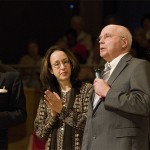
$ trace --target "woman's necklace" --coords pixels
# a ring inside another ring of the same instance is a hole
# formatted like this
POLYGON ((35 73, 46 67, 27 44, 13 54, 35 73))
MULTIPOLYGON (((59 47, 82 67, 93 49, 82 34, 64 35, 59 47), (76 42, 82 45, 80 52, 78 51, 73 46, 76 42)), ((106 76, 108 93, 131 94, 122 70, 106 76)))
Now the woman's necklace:
POLYGON ((64 106, 67 106, 68 104, 69 99, 71 90, 71 88, 67 91, 65 91, 61 90, 61 97, 64 103, 64 106))
POLYGON ((62 92, 66 93, 71 90, 71 87, 66 90, 61 89, 61 93, 62 92))

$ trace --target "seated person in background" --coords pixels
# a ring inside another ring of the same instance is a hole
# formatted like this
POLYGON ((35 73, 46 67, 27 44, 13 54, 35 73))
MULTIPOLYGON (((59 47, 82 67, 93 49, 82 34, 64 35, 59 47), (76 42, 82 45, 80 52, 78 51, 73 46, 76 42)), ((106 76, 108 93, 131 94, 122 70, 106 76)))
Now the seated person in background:
POLYGON ((25 122, 26 118, 27 118, 26 107, 26 100, 23 89, 23 85, 21 81, 19 72, 18 72, 12 68, 9 67, 5 65, 0 64, 0 150, 7 150, 8 146, 8 128, 15 126, 21 123, 25 122))
POLYGON ((66 37, 68 48, 69 49, 72 51, 78 60, 80 64, 85 64, 87 60, 88 52, 87 48, 82 44, 77 41, 77 34, 75 30, 73 29, 71 29, 66 32, 66 37))
POLYGON ((22 67, 25 67, 24 72, 25 75, 24 75, 23 79, 25 87, 33 87, 40 88, 40 84, 38 79, 40 67, 41 65, 42 58, 39 54, 39 48, 38 43, 34 40, 32 40, 28 42, 27 47, 27 54, 22 57, 19 62, 20 65, 22 65, 22 67))
POLYGON ((149 61, 150 61, 150 14, 146 14, 142 17, 141 22, 141 26, 135 29, 134 33, 133 46, 132 46, 134 50, 135 57, 145 59, 149 61))
POLYGON ((34 40, 32 40, 28 42, 27 47, 27 54, 24 55, 20 60, 19 64, 23 65, 27 65, 36 67, 40 67, 42 58, 39 54, 39 48, 38 43, 34 40))
POLYGON ((87 50, 91 51, 92 49, 92 39, 90 34, 86 32, 85 33, 84 26, 84 22, 81 16, 73 16, 71 20, 71 28, 74 29, 77 33, 77 41, 83 45, 86 46, 87 50))
POLYGON ((85 31, 85 24, 83 18, 80 16, 73 16, 71 19, 70 24, 70 28, 74 29, 76 31, 77 35, 77 42, 85 46, 88 52, 88 54, 86 64, 90 64, 91 66, 92 61, 91 63, 91 58, 93 54, 92 47, 93 45, 92 40, 92 36, 88 33, 85 31))
MULTIPOLYGON (((67 31, 68 33, 70 29, 75 30, 72 32, 76 32, 76 41, 77 43, 82 45, 86 48, 88 55, 86 57, 86 64, 91 64, 91 58, 93 53, 92 52, 92 45, 93 47, 92 39, 91 35, 84 30, 84 22, 82 17, 80 16, 73 16, 70 21, 70 27, 67 31)), ((62 44, 62 46, 66 46, 65 43, 67 43, 67 39, 66 34, 65 34, 60 41, 59 41, 55 44, 61 47, 62 44)), ((83 63, 82 61, 82 64, 85 64, 85 59, 83 63)))

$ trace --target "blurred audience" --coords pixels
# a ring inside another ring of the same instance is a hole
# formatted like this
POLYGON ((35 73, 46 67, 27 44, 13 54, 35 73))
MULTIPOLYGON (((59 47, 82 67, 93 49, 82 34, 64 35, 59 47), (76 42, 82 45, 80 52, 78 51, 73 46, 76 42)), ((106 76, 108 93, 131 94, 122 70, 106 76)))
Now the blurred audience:
POLYGON ((74 29, 70 29, 66 32, 65 36, 67 40, 68 49, 70 49, 74 54, 78 60, 80 64, 85 64, 87 60, 88 55, 88 51, 85 45, 84 45, 77 41, 77 33, 74 29))
POLYGON ((57 46, 62 48, 66 48, 64 49, 68 48, 67 41, 63 38, 59 38, 53 46, 56 47, 54 46, 58 47, 57 46))
POLYGON ((146 14, 142 17, 141 24, 144 30, 146 39, 149 40, 150 40, 150 14, 146 14))
POLYGON ((142 17, 141 22, 141 26, 135 29, 134 34, 133 45, 134 53, 135 57, 145 59, 149 61, 150 61, 150 14, 146 14, 142 17))
POLYGON ((26 54, 21 58, 19 63, 23 65, 27 65, 40 67, 41 63, 41 60, 42 58, 39 53, 39 46, 36 40, 32 40, 28 42, 27 45, 27 54, 26 54))
MULTIPOLYGON (((86 64, 91 64, 92 48, 93 45, 92 40, 92 36, 88 33, 86 32, 84 27, 85 27, 83 19, 81 16, 73 16, 71 19, 70 24, 70 28, 74 30, 75 30, 75 31, 77 35, 76 34, 76 39, 77 43, 82 45, 85 46, 86 50, 87 48, 88 55, 86 57, 86 64)), ((68 44, 67 39, 65 36, 64 39, 68 44)))
POLYGON ((41 86, 39 79, 39 72, 41 64, 42 58, 39 53, 39 46, 36 40, 30 40, 27 44, 27 53, 20 59, 19 64, 24 68, 23 71, 23 82, 25 87, 38 88, 42 87, 41 86))
MULTIPOLYGON (((77 33, 72 34, 74 37, 74 39, 76 35, 76 42, 79 46, 80 43, 80 46, 79 47, 77 46, 76 48, 79 53, 80 51, 80 47, 82 50, 81 46, 82 44, 82 48, 84 46, 87 51, 88 54, 86 54, 86 62, 85 60, 81 63, 84 64, 90 64, 92 63, 91 60, 93 54, 92 49, 93 44, 92 41, 92 36, 88 33, 85 31, 85 27, 83 19, 81 16, 73 16, 71 19, 70 23, 70 27, 69 29, 67 32, 71 32, 69 31, 70 29, 75 31, 72 31, 77 33), (79 50, 77 49, 79 48, 79 50)), ((67 44, 71 42, 71 38, 73 37, 69 37, 69 40, 68 37, 64 36, 63 38, 58 40, 56 44, 57 45, 61 47, 64 46, 63 48, 66 48, 67 45, 67 49, 69 47, 71 47, 67 44)), ((83 50, 81 53, 82 56, 83 52, 83 50)), ((67 36, 69 36, 68 34, 70 33, 68 33, 67 36)), ((80 56, 79 54, 78 58, 80 56)))
POLYGON ((114 14, 109 14, 105 17, 104 18, 104 26, 111 24, 120 24, 120 19, 118 15, 114 14))
POLYGON ((90 51, 92 48, 92 40, 91 35, 84 30, 84 22, 82 17, 80 16, 74 16, 73 18, 72 16, 71 22, 71 26, 77 33, 77 41, 86 46, 86 48, 90 51))

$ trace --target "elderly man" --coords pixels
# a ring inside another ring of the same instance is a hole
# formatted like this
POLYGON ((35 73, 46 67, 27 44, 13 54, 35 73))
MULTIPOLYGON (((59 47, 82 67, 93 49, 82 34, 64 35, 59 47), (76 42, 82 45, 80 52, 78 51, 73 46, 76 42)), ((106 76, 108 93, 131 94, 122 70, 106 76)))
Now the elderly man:
POLYGON ((126 27, 118 25, 108 25, 103 28, 99 36, 100 52, 100 56, 104 58, 108 62, 105 64, 105 68, 100 78, 95 78, 93 85, 94 89, 93 94, 89 102, 88 115, 83 138, 82 150, 149 150, 149 123, 150 101, 150 64, 145 60, 138 59, 131 56, 130 52, 132 41, 132 37, 130 31, 126 27))

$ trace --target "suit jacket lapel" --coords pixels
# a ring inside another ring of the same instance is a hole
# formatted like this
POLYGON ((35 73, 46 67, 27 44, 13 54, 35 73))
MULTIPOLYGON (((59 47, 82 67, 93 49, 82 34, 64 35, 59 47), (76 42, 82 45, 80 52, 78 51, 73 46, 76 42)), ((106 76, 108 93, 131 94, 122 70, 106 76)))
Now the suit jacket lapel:
POLYGON ((127 66, 129 61, 131 60, 132 56, 129 54, 128 54, 124 56, 120 61, 115 69, 112 73, 107 83, 111 86, 115 80, 126 66, 127 66))
POLYGON ((91 113, 92 111, 92 116, 94 114, 101 102, 101 99, 97 104, 96 106, 93 110, 93 105, 95 93, 94 88, 93 91, 91 93, 89 106, 91 113))
POLYGON ((89 104, 92 109, 93 107, 94 95, 95 91, 94 93, 94 89, 93 88, 90 96, 89 99, 89 104))
POLYGON ((90 96, 89 99, 89 104, 88 109, 89 107, 88 111, 91 113, 93 113, 93 106, 94 96, 95 92, 93 88, 90 96))
POLYGON ((96 106, 93 110, 93 115, 95 113, 99 105, 101 104, 102 100, 99 100, 99 101, 96 106))
POLYGON ((0 66, 0 87, 1 89, 4 85, 5 79, 5 75, 4 77, 5 73, 5 69, 1 64, 0 66))
POLYGON ((5 80, 4 75, 5 74, 0 73, 0 87, 1 89, 4 85, 5 80))
MULTIPOLYGON (((107 81, 110 86, 112 85, 115 80, 126 66, 128 65, 128 63, 132 58, 133 57, 129 54, 126 55, 122 58, 113 72, 110 77, 108 81, 107 81)), ((95 113, 98 108, 98 107, 101 103, 103 101, 100 100, 96 107, 95 106, 94 110, 93 109, 93 104, 91 109, 94 111, 93 112, 93 115, 95 113)), ((93 101, 95 99, 92 99, 92 103, 93 101)), ((94 91, 93 94, 94 96, 94 91)))

